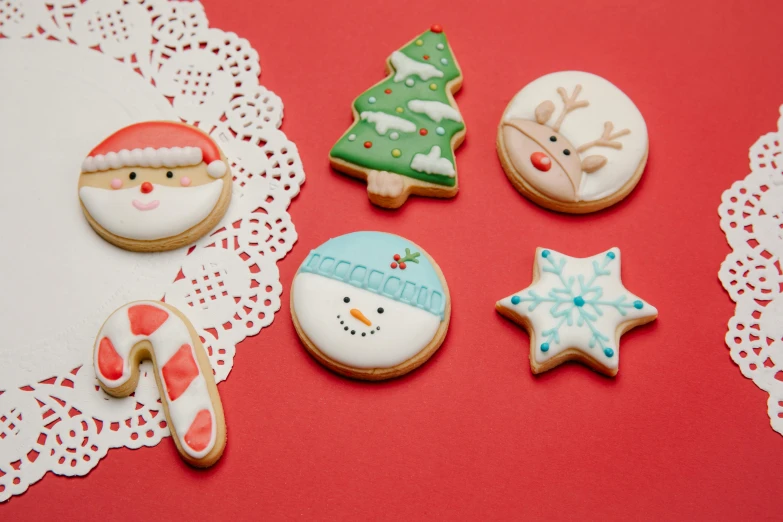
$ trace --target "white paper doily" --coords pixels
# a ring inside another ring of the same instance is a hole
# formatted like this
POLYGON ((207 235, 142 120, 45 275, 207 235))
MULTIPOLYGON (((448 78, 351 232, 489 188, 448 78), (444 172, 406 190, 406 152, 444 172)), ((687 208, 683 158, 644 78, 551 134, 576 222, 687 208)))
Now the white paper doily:
POLYGON ((289 252, 298 236, 286 210, 305 178, 296 147, 279 129, 284 114, 281 99, 258 84, 259 57, 244 38, 209 27, 201 3, 158 0, 38 0, 0 0, 0 70, 5 81, 0 82, 0 164, 5 182, 0 197, 0 218, 5 225, 0 253, 0 326, 5 337, 0 346, 0 502, 21 493, 49 472, 70 476, 87 474, 111 448, 153 446, 169 435, 149 362, 133 397, 115 400, 99 390, 92 365, 92 344, 102 323, 114 309, 131 300, 161 298, 185 312, 200 332, 218 381, 224 380, 232 368, 235 345, 270 324, 280 307, 281 286, 276 262, 289 252), (129 123, 152 119, 182 120, 198 126, 213 136, 231 162, 235 185, 229 211, 216 230, 189 248, 158 254, 131 253, 111 246, 93 232, 82 215, 76 189, 80 163, 89 150, 109 133, 129 123))
POLYGON ((768 393, 768 412, 772 428, 783 435, 783 298, 781 262, 783 255, 783 106, 780 107, 781 117, 778 121, 778 131, 761 136, 751 148, 749 153, 751 173, 744 179, 736 182, 722 194, 722 202, 718 209, 721 226, 733 251, 726 258, 720 268, 719 277, 724 287, 736 305, 734 317, 729 321, 726 341, 733 361, 740 367, 742 374, 768 393))

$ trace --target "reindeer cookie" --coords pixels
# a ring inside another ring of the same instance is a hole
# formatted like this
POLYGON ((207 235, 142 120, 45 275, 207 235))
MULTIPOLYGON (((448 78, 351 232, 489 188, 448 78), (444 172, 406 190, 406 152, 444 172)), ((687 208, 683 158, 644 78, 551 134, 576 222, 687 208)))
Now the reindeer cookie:
POLYGON ((647 161, 648 139, 644 118, 631 100, 615 86, 603 78, 586 72, 567 71, 554 73, 539 78, 522 89, 508 105, 499 126, 497 141, 498 154, 505 172, 517 190, 537 204, 553 210, 572 213, 588 213, 613 205, 629 194, 639 181, 647 161))

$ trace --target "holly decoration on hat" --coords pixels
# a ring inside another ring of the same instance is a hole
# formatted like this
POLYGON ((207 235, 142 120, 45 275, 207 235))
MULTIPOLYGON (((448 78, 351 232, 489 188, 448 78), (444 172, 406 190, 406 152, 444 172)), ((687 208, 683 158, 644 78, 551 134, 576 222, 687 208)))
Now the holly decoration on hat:
POLYGON ((406 248, 404 257, 400 256, 400 254, 394 254, 393 258, 394 260, 390 265, 392 269, 398 268, 398 267, 402 270, 406 269, 407 267, 406 263, 411 262, 418 264, 419 262, 418 258, 421 254, 419 252, 415 252, 411 253, 410 249, 406 248))
POLYGON ((451 188, 456 185, 456 166, 452 144, 455 137, 464 132, 465 127, 452 94, 460 87, 461 73, 442 28, 434 24, 430 29, 391 55, 388 61, 389 76, 360 95, 354 102, 355 122, 333 147, 330 154, 332 158, 365 169, 392 173, 451 188))

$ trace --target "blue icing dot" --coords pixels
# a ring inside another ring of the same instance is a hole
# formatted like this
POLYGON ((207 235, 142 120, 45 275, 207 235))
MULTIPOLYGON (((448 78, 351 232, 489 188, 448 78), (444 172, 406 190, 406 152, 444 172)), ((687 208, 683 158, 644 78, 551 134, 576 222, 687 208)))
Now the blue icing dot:
POLYGON ((638 309, 642 309, 643 307, 643 302, 639 300, 635 300, 633 304, 634 308, 638 309))
POLYGON ((442 127, 437 127, 436 129, 436 133, 441 136, 445 134, 445 129, 442 127))
POLYGON ((578 307, 582 307, 585 303, 585 302, 582 296, 578 296, 573 299, 574 304, 578 307))
POLYGON ((514 306, 515 305, 519 304, 521 300, 520 297, 515 295, 511 298, 511 302, 514 306))
POLYGON ((547 352, 549 349, 549 343, 545 342, 541 344, 540 348, 542 352, 547 352))
POLYGON ((369 103, 372 104, 376 103, 376 98, 371 96, 368 100, 369 103))
POLYGON ((606 254, 608 258, 613 259, 616 257, 615 253, 610 251, 606 254))
POLYGON ((542 253, 542 257, 547 258, 549 256, 550 252, 549 250, 543 250, 542 253))
POLYGON ((614 352, 612 348, 605 348, 604 350, 604 354, 608 357, 612 357, 614 354, 614 352))

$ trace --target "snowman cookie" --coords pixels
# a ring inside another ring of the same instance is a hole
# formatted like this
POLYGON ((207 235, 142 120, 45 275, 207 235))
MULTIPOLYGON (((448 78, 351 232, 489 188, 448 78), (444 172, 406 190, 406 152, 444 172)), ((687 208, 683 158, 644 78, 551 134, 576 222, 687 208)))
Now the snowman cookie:
POLYGON ((622 334, 634 327, 654 320, 657 316, 656 308, 631 293, 623 286, 620 276, 620 252, 617 247, 587 258, 574 258, 550 249, 538 248, 536 252, 532 284, 497 302, 497 311, 527 329, 530 336, 530 364, 534 374, 542 373, 568 360, 577 360, 606 375, 615 376, 619 366, 619 339, 622 334))
POLYGON ((437 264, 417 245, 401 237, 386 233, 365 231, 352 233, 331 239, 311 252, 296 274, 291 294, 291 311, 296 330, 307 349, 320 363, 338 373, 355 378, 369 380, 383 380, 406 374, 427 361, 440 346, 445 338, 450 316, 450 299, 446 282, 437 264))
POLYGON ((588 213, 613 205, 628 195, 639 181, 648 158, 648 136, 644 118, 629 97, 608 81, 591 73, 567 71, 546 75, 530 83, 514 97, 506 109, 499 126, 497 141, 498 153, 503 167, 512 184, 524 195, 536 203, 552 210, 571 213, 588 213))
POLYGON ((190 244, 211 230, 225 214, 231 199, 232 178, 228 163, 215 142, 204 132, 186 124, 163 121, 151 121, 131 125, 114 133, 94 148, 83 162, 78 187, 82 209, 90 225, 103 238, 116 246, 133 251, 159 251, 175 249, 190 244))

